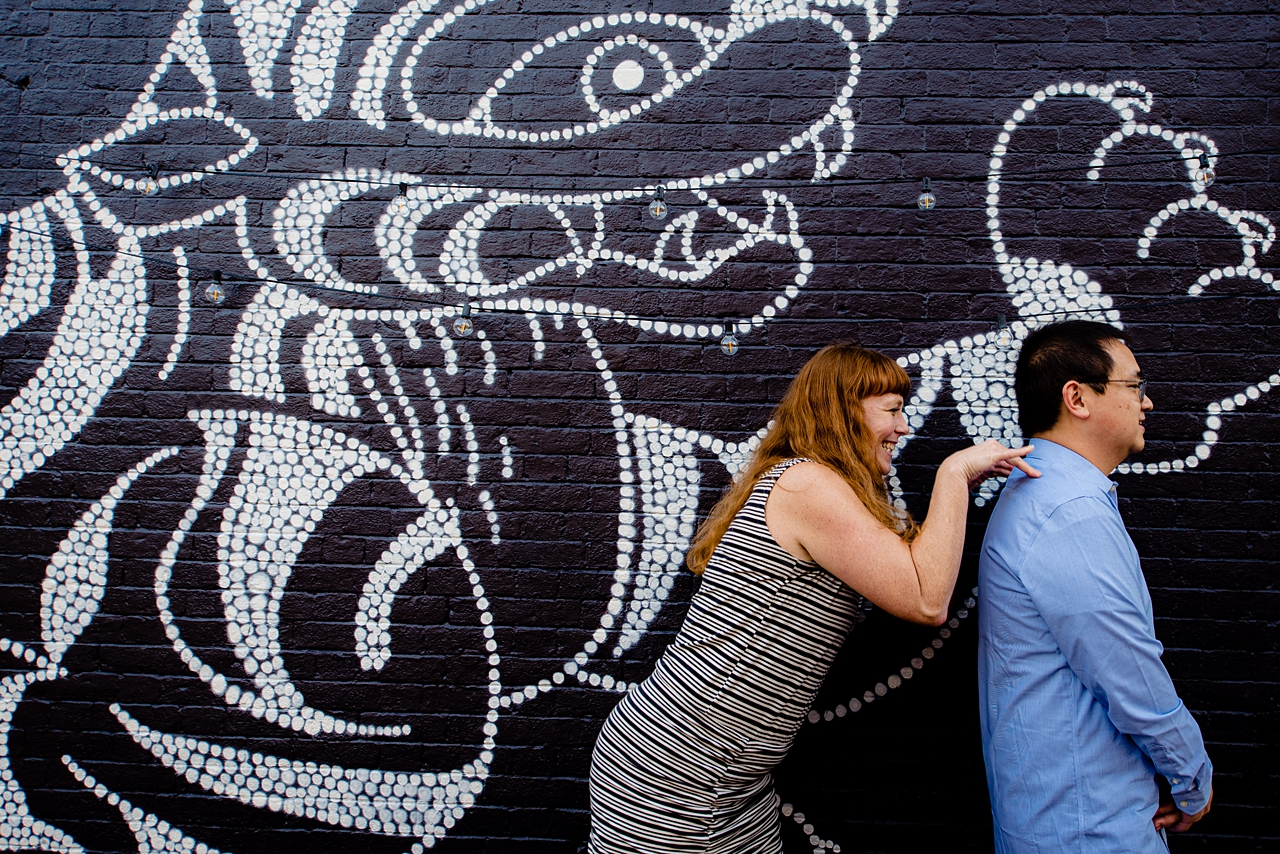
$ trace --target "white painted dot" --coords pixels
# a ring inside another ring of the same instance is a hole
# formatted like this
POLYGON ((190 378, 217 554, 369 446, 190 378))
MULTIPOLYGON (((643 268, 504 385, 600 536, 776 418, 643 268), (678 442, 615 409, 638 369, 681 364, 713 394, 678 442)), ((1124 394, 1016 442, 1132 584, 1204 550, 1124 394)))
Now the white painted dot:
POLYGON ((621 91, 631 92, 642 85, 645 74, 643 66, 634 60, 626 59, 619 63, 614 69, 612 76, 614 85, 621 91))

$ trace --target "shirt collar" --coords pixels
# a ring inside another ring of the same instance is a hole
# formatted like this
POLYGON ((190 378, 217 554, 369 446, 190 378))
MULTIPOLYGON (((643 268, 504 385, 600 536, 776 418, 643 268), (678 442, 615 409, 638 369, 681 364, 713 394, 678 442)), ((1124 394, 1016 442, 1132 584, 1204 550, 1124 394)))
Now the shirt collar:
POLYGON ((1037 462, 1032 462, 1033 467, 1069 478, 1082 487, 1096 489, 1107 496, 1115 504, 1117 493, 1117 484, 1111 480, 1083 456, 1061 444, 1042 438, 1027 440, 1034 447, 1027 457, 1028 461, 1043 461, 1043 467, 1037 462))

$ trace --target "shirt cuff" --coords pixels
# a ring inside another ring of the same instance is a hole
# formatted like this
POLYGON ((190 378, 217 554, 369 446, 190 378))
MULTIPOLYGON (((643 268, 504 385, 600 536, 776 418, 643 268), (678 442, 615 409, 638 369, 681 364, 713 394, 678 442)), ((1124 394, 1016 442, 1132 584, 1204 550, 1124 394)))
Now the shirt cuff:
POLYGON ((1205 755, 1203 767, 1195 775, 1176 775, 1168 779, 1174 804, 1181 812, 1190 815, 1198 814, 1208 804, 1212 789, 1212 764, 1205 755))

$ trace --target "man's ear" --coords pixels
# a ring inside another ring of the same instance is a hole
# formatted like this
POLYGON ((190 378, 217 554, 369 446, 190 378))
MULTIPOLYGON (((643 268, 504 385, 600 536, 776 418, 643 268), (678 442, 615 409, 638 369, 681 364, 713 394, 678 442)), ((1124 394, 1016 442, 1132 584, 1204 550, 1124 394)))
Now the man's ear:
POLYGON ((1089 406, 1083 394, 1083 385, 1077 381, 1073 380, 1065 383, 1062 389, 1062 396, 1063 414, 1084 420, 1090 417, 1089 406))

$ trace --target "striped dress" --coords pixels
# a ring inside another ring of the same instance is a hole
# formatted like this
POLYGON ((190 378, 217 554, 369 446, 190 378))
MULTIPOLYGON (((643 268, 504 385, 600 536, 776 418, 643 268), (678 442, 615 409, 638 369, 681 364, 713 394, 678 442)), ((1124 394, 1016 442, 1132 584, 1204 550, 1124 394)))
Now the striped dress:
POLYGON ((771 488, 785 470, 802 459, 781 462, 762 477, 712 555, 683 626, 647 680, 630 691, 605 722, 594 749, 590 774, 591 830, 588 851, 592 854, 678 854, 682 852, 765 854, 782 851, 779 810, 770 772, 785 756, 835 656, 856 619, 861 619, 860 596, 815 563, 798 560, 780 547, 767 529, 764 510, 771 488))

